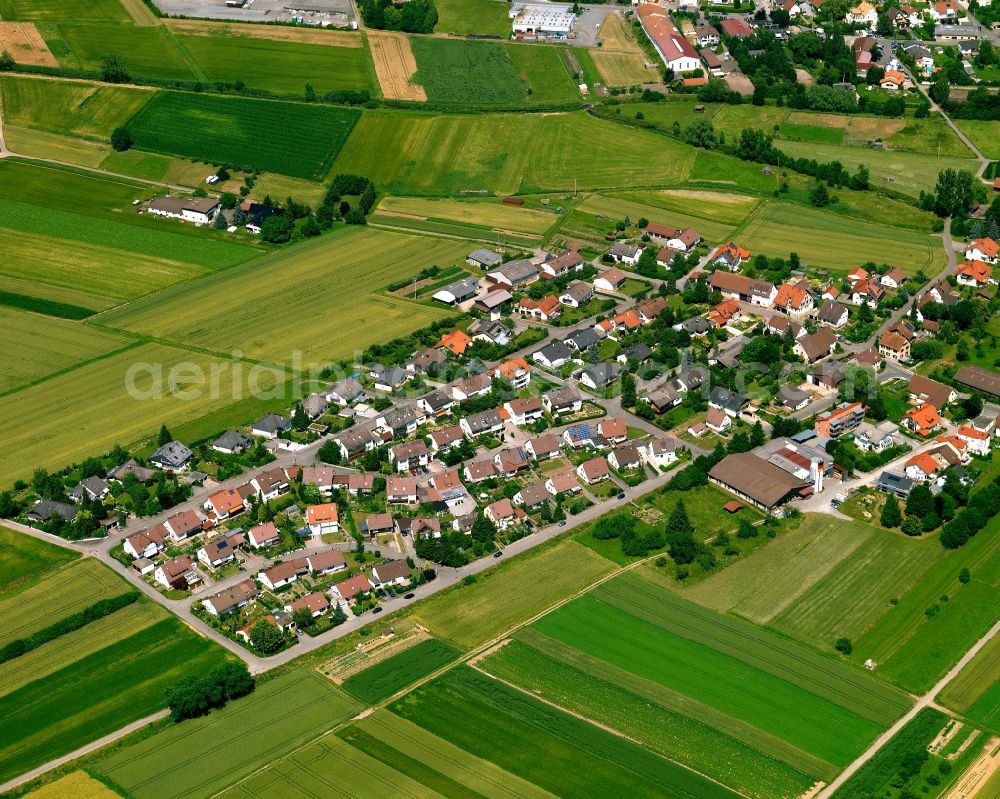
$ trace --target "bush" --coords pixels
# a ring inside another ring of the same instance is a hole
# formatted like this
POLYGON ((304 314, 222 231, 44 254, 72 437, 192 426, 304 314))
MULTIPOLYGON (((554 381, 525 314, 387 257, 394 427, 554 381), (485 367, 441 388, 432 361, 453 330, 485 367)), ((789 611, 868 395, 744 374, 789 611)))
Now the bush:
POLYGON ((254 690, 256 683, 243 662, 230 661, 214 669, 204 676, 188 675, 167 689, 166 698, 173 720, 177 722, 206 714, 209 710, 223 706, 227 701, 245 696, 254 690))

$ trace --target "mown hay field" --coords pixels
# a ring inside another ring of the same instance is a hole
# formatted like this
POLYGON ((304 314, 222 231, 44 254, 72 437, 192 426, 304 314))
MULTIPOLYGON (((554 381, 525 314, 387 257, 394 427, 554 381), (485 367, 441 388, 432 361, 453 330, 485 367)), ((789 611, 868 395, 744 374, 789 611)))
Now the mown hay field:
POLYGON ((73 751, 82 745, 165 708, 165 689, 185 674, 202 674, 226 660, 225 650, 194 633, 176 618, 170 617, 135 632, 120 627, 118 640, 0 698, 0 779, 7 780, 50 760, 73 751))
POLYGON ((382 700, 457 658, 461 650, 436 639, 426 639, 384 660, 374 664, 344 681, 343 688, 366 703, 371 704, 382 700))
POLYGON ((7 20, 33 20, 62 21, 67 19, 88 20, 100 20, 126 22, 130 19, 117 0, 96 0, 82 4, 72 0, 0 0, 0 18, 7 20))
POLYGON ((27 636, 102 599, 120 595, 130 590, 128 584, 111 570, 96 560, 87 557, 0 600, 0 613, 5 620, 0 635, 0 646, 27 636))
MULTIPOLYGON (((0 398, 0 439, 6 443, 0 454, 0 484, 7 484, 18 478, 29 479, 34 468, 55 469, 105 451, 117 443, 128 445, 144 440, 165 424, 173 429, 236 403, 240 396, 249 397, 248 381, 252 368, 244 364, 241 376, 235 380, 228 361, 163 345, 150 343, 121 351, 0 398), (179 393, 170 391, 169 380, 172 374, 178 381, 179 393), (211 391, 213 369, 219 375, 217 392, 211 391), (131 382, 138 393, 128 391, 131 382)), ((271 392, 279 378, 271 369, 260 370, 259 391, 281 397, 281 391, 271 392)))
POLYGON ((447 104, 505 105, 520 104, 528 96, 503 45, 495 42, 414 37, 409 41, 417 66, 417 80, 426 92, 429 101, 447 104))
POLYGON ((325 175, 361 115, 359 111, 347 108, 169 92, 161 92, 154 97, 127 123, 137 148, 254 170, 271 171, 306 178, 318 178, 325 175))
POLYGON ((846 146, 867 147, 869 142, 880 138, 888 150, 968 158, 971 153, 942 118, 933 116, 922 119, 910 117, 898 119, 858 115, 825 114, 814 112, 797 111, 790 114, 779 130, 779 137, 794 137, 794 133, 810 133, 820 140, 826 142, 821 136, 815 136, 819 131, 826 131, 828 135, 835 135, 834 143, 846 146))
POLYGON ((504 46, 507 54, 526 90, 530 90, 526 99, 527 104, 532 105, 577 103, 581 101, 578 85, 569 70, 559 48, 529 44, 507 42, 504 46))
POLYGON ((407 100, 418 102, 426 101, 428 97, 423 87, 413 81, 417 68, 410 44, 410 38, 400 32, 369 30, 367 34, 370 52, 382 94, 387 99, 407 100))
POLYGON ((322 44, 279 41, 257 37, 216 37, 180 34, 177 39, 209 79, 218 82, 232 82, 236 77, 250 87, 285 96, 303 97, 307 82, 320 95, 336 90, 372 90, 366 52, 359 46, 333 47, 322 44))
MULTIPOLYGON (((131 343, 130 339, 86 326, 7 309, 0 307, 0 395, 54 373, 106 355, 131 343)), ((0 288, 4 284, 0 278, 0 288)))
POLYGON ((226 353, 239 348, 247 357, 287 364, 297 350, 305 365, 348 357, 372 344, 405 335, 447 314, 446 310, 420 305, 380 293, 390 284, 407 278, 432 265, 449 266, 463 259, 471 247, 460 241, 426 238, 367 228, 345 228, 321 238, 183 286, 176 286, 100 317, 101 324, 226 353))
POLYGON ((0 99, 3 105, 4 123, 45 130, 57 133, 107 139, 113 130, 126 122, 152 97, 152 92, 140 89, 78 82, 39 80, 7 75, 0 77, 0 99))
POLYGON ((874 222, 867 222, 784 203, 766 202, 738 234, 741 244, 755 254, 763 254, 773 257, 787 257, 790 252, 796 252, 809 267, 845 271, 871 260, 890 262, 910 275, 921 269, 928 275, 941 271, 945 258, 939 240, 927 234, 883 226, 874 222))
MULTIPOLYGON (((815 781, 818 774, 801 772, 779 759, 791 747, 775 746, 757 729, 743 731, 753 742, 743 742, 712 725, 734 726, 732 720, 725 724, 705 706, 694 703, 662 687, 541 635, 531 628, 519 632, 516 638, 477 662, 477 667, 565 709, 616 730, 654 752, 667 757, 755 799, 801 796, 815 781), (767 749, 778 749, 777 757, 767 749)), ((832 770, 798 753, 814 772, 827 776, 832 770)))
POLYGON ((76 799, 117 799, 119 795, 109 788, 83 771, 74 771, 60 778, 35 789, 25 796, 31 799, 63 799, 70 795, 76 799))
POLYGON ((618 188, 624 185, 659 186, 687 179, 695 156, 693 149, 646 131, 627 128, 580 113, 560 114, 435 115, 392 111, 366 111, 334 164, 333 171, 370 175, 384 190, 396 194, 442 196, 456 196, 465 191, 483 190, 497 194, 559 190, 585 189, 618 188))
POLYGON ((279 758, 333 727, 357 711, 359 705, 329 681, 310 670, 295 669, 261 683, 253 693, 208 716, 166 729, 150 737, 119 749, 95 764, 96 771, 138 799, 206 799, 266 764, 279 758))
POLYGON ((212 20, 169 18, 162 21, 165 26, 177 34, 218 38, 253 38, 270 41, 317 45, 339 48, 363 48, 363 43, 359 32, 332 29, 296 26, 279 26, 235 23, 212 20))
POLYGON ((468 647, 486 642, 516 624, 522 622, 612 571, 615 565, 591 550, 573 541, 564 541, 539 553, 533 553, 479 575, 478 583, 441 593, 420 603, 414 610, 413 617, 440 638, 468 647))
POLYGON ((1000 732, 1000 637, 994 637, 941 693, 938 698, 939 703, 991 729, 995 732, 1000 732))
POLYGON ((605 85, 614 87, 656 82, 660 81, 657 66, 646 67, 647 57, 636 41, 630 25, 618 14, 609 14, 603 21, 598 35, 603 45, 589 52, 604 81, 605 85))
POLYGON ((501 0, 436 0, 435 4, 439 17, 435 28, 438 33, 475 34, 497 34, 507 37, 510 33, 510 21, 508 17, 508 6, 501 0))
POLYGON ((72 12, 54 26, 57 33, 54 37, 47 26, 42 34, 64 67, 83 69, 96 74, 100 72, 103 60, 109 53, 119 55, 126 69, 131 76, 169 81, 195 81, 196 77, 189 63, 171 39, 169 32, 161 26, 139 27, 131 24, 127 25, 66 21, 73 18, 72 12))
POLYGON ((389 706, 391 711, 476 757, 484 759, 545 790, 563 796, 615 796, 627 792, 638 799, 668 795, 702 799, 734 799, 738 794, 676 763, 651 752, 626 739, 544 703, 527 694, 468 667, 459 667, 424 685, 389 706))
POLYGON ((974 120, 955 120, 956 124, 986 157, 995 160, 1000 159, 1000 121, 974 120))
POLYGON ((48 543, 0 524, 0 550, 4 555, 0 563, 0 596, 6 596, 23 587, 30 581, 41 579, 45 574, 79 558, 79 553, 64 547, 48 543))
POLYGON ((471 224, 501 230, 540 234, 545 232, 557 222, 559 217, 551 213, 503 204, 498 198, 489 200, 385 196, 378 204, 377 211, 411 215, 428 219, 471 224))

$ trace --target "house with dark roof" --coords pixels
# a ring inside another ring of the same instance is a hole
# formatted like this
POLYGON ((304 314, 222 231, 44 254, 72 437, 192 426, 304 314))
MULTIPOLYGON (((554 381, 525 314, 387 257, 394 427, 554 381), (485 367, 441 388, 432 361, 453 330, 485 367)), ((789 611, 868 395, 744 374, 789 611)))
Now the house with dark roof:
POLYGON ((193 452, 185 445, 178 441, 171 441, 159 447, 148 459, 150 463, 158 468, 168 471, 180 471, 187 468, 193 456, 193 452))

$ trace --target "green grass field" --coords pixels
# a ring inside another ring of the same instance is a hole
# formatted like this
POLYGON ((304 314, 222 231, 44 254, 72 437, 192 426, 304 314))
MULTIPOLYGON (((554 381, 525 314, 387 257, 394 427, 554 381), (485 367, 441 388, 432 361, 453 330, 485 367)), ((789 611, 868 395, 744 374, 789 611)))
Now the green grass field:
POLYGON ((83 559, 16 592, 5 596, 0 602, 0 613, 5 620, 0 635, 0 646, 29 635, 102 599, 120 595, 129 591, 128 583, 95 559, 83 559))
POLYGON ((619 188, 626 185, 653 186, 677 182, 688 177, 695 154, 691 148, 648 132, 629 129, 579 113, 563 114, 434 115, 393 111, 366 111, 334 164, 334 171, 367 174, 389 193, 414 195, 455 196, 466 190, 483 189, 498 194, 573 189, 575 178, 578 189, 619 188))
POLYGON ((527 234, 543 234, 559 220, 559 216, 549 212, 507 205, 494 198, 489 200, 385 196, 379 202, 377 210, 386 214, 385 220, 388 225, 407 221, 405 217, 395 217, 390 214, 402 214, 421 218, 412 221, 430 220, 481 227, 490 230, 514 231, 527 234))
POLYGON ((473 646, 489 640, 514 625, 527 619, 576 590, 580 590, 613 569, 613 564, 590 550, 572 541, 565 541, 540 553, 533 553, 480 575, 477 584, 441 593, 422 602, 414 609, 414 618, 437 636, 462 646, 473 646))
POLYGON ((691 605, 630 574, 602 586, 593 593, 575 600, 533 624, 538 632, 690 698, 778 738, 834 766, 845 766, 892 720, 906 708, 905 699, 896 692, 763 630, 691 605))
POLYGON ((187 51, 210 80, 231 83, 236 79, 244 81, 247 86, 286 96, 302 97, 307 83, 312 85, 317 94, 322 95, 334 90, 372 90, 369 72, 367 56, 363 47, 338 47, 297 42, 274 41, 258 38, 185 35, 178 34, 176 38, 187 51))
POLYGON ((100 773, 138 799, 208 798, 267 763, 306 743, 323 732, 332 728, 357 710, 358 705, 329 681, 312 671, 297 668, 260 684, 254 693, 202 718, 169 728, 110 754, 95 765, 100 773))
MULTIPOLYGON (((527 98, 528 104, 571 103, 580 101, 579 89, 566 66, 558 48, 528 44, 506 43, 505 50, 512 63, 519 78, 526 83, 526 90, 530 90, 527 98)), ((484 0, 491 3, 497 0, 484 0)))
POLYGON ((619 796, 626 785, 630 797, 684 796, 699 799, 736 797, 732 791, 610 732, 544 704, 527 695, 466 667, 451 671, 389 706, 392 712, 480 758, 486 759, 519 777, 563 797, 589 797, 597 795, 619 796))
POLYGON ((0 308, 0 394, 6 393, 57 372, 103 356, 130 343, 128 339, 78 324, 0 308))
POLYGON ((503 106, 519 104, 527 98, 526 88, 520 80, 512 62, 503 46, 495 42, 412 37, 410 43, 417 67, 415 81, 423 86, 430 102, 452 104, 499 105, 503 106))
POLYGON ((957 125, 986 157, 995 160, 1000 159, 1000 122, 983 120, 954 120, 957 125))
POLYGON ((464 259, 471 246, 459 241, 412 236, 368 228, 344 228, 332 234, 238 267, 211 275, 196 282, 168 289, 99 318, 102 324, 226 353, 237 348, 249 357, 287 364, 297 350, 303 359, 303 366, 348 357, 375 342, 386 342, 447 315, 446 311, 379 294, 387 285, 410 276, 431 265, 445 266, 464 259), (226 304, 214 301, 220 295, 230 298, 226 304))
POLYGON ((551 652, 562 647, 557 642, 526 629, 517 638, 477 663, 479 668, 572 712, 577 713, 620 732, 648 749, 678 762, 755 799, 800 796, 815 782, 815 775, 806 775, 761 750, 761 734, 755 730, 753 743, 745 743, 711 726, 710 715, 702 705, 697 715, 684 713, 678 697, 660 686, 567 647, 561 658, 551 652))
POLYGON ((95 0, 82 6, 71 0, 0 0, 0 18, 7 20, 29 20, 60 21, 70 18, 82 20, 102 20, 124 22, 130 19, 118 0, 95 0))
POLYGON ((361 114, 353 109, 181 93, 164 92, 156 95, 126 125, 134 137, 136 148, 256 170, 277 172, 303 178, 318 178, 325 175, 361 114))
POLYGON ((367 668, 344 681, 343 688, 366 703, 372 704, 386 698, 455 659, 461 652, 454 647, 436 639, 427 639, 367 668))
POLYGON ((104 58, 112 54, 119 55, 130 74, 139 77, 167 81, 193 81, 197 79, 185 57, 173 43, 167 30, 161 26, 139 27, 131 25, 67 22, 74 15, 68 14, 56 25, 58 39, 42 34, 62 65, 99 73, 104 58))
POLYGON ((944 264, 945 256, 939 240, 926 234, 883 226, 877 223, 839 217, 833 214, 784 203, 767 202, 751 218, 744 228, 737 234, 741 244, 755 254, 761 253, 774 257, 786 257, 791 252, 797 252, 803 262, 811 267, 845 271, 871 260, 891 262, 910 275, 922 268, 927 274, 937 273, 944 264))
MULTIPOLYGON (((34 467, 54 469, 107 450, 117 442, 130 445, 146 438, 166 423, 173 431, 237 402, 239 392, 249 397, 250 366, 244 364, 241 377, 233 389, 234 374, 227 363, 208 356, 158 344, 145 344, 62 373, 37 384, 0 398, 0 437, 6 445, 0 453, 0 486, 19 478, 29 478, 34 467), (168 382, 171 373, 178 379, 179 393, 171 393, 168 382), (211 378, 213 368, 220 377, 213 397, 211 378), (133 382, 137 392, 133 397, 127 388, 133 382)), ((253 370, 260 375, 259 391, 265 396, 280 397, 280 392, 272 392, 276 379, 272 370, 253 370)), ((224 428, 213 426, 206 435, 224 428)), ((288 395, 285 407, 292 401, 288 395)))
POLYGON ((47 543, 0 524, 0 551, 4 555, 0 561, 0 598, 20 588, 26 582, 41 578, 47 573, 63 566, 79 557, 78 553, 63 547, 47 543))
POLYGON ((0 99, 2 103, 5 123, 66 134, 106 140, 114 129, 125 123, 153 95, 148 91, 116 86, 71 82, 49 81, 3 76, 0 80, 0 99))
POLYGON ((1000 637, 994 637, 941 693, 938 698, 941 704, 996 732, 1000 732, 1000 637))
POLYGON ((498 34, 504 36, 508 35, 510 31, 507 6, 500 0, 436 0, 435 4, 439 17, 435 28, 437 33, 476 34, 498 34))
POLYGON ((134 633, 120 627, 117 641, 37 680, 30 682, 0 698, 0 778, 6 780, 163 708, 165 689, 182 675, 207 671, 225 660, 225 651, 190 631, 177 619, 170 617, 134 633))

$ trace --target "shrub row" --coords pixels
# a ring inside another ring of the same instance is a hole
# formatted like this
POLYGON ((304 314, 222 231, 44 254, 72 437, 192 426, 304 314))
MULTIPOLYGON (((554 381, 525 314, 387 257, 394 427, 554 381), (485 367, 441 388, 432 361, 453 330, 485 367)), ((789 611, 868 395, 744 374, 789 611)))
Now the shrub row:
POLYGON ((12 641, 0 650, 0 664, 25 654, 52 640, 79 629, 136 602, 141 595, 137 590, 120 595, 101 600, 87 607, 81 612, 74 614, 36 632, 30 636, 12 641))
POLYGON ((957 549, 978 533, 1000 510, 1000 477, 996 477, 994 481, 979 491, 972 495, 967 506, 952 520, 945 525, 941 534, 941 544, 948 549, 957 549))

